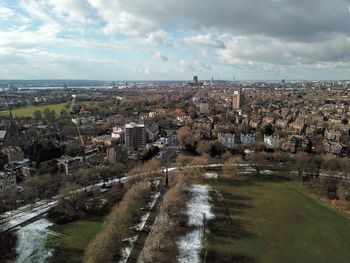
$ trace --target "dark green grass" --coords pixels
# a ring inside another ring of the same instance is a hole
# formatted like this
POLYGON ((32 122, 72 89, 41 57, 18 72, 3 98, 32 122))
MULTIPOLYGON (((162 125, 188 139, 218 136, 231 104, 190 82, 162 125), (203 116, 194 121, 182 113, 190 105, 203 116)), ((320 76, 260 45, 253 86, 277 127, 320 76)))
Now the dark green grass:
POLYGON ((51 228, 51 230, 59 234, 59 236, 53 238, 52 243, 54 243, 55 251, 53 256, 50 261, 51 262, 70 263, 83 262, 84 252, 86 247, 89 243, 95 236, 99 230, 101 230, 103 222, 103 217, 92 220, 81 220, 63 225, 56 225, 51 228))
POLYGON ((208 226, 211 232, 208 236, 206 262, 304 262, 350 262, 350 220, 330 207, 322 204, 309 196, 298 183, 289 181, 283 178, 269 178, 264 175, 264 179, 252 176, 242 180, 220 178, 215 181, 209 181, 213 188, 220 192, 222 196, 214 195, 213 208, 216 218, 210 222, 208 226))

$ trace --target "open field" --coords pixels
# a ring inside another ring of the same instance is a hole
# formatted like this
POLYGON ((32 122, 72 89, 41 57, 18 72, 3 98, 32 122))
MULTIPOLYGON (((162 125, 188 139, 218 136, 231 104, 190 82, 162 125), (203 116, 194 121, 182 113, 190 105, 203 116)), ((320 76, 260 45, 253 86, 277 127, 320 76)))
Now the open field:
POLYGON ((213 201, 214 205, 213 210, 216 216, 214 220, 210 221, 208 226, 211 232, 208 236, 206 262, 318 262, 349 262, 350 256, 350 220, 337 212, 331 207, 322 204, 306 194, 299 184, 289 181, 285 178, 270 178, 266 175, 264 179, 251 176, 240 180, 220 178, 216 181, 209 181, 213 188, 219 191, 222 196, 216 195, 213 201))
MULTIPOLYGON (((63 109, 67 111, 69 110, 66 108, 67 103, 57 103, 59 104, 54 104, 35 106, 31 106, 20 108, 14 109, 13 108, 12 113, 14 117, 33 117, 35 111, 39 110, 43 113, 44 110, 48 108, 52 111, 55 111, 56 116, 60 115, 62 109, 63 109)), ((78 101, 74 103, 76 104, 74 105, 80 105, 89 104, 92 102, 90 101, 78 101)), ((8 115, 8 117, 10 113, 7 109, 6 111, 0 111, 0 116, 8 115)))
POLYGON ((50 262, 71 263, 77 263, 83 261, 84 253, 86 247, 93 238, 102 227, 103 221, 103 217, 92 220, 81 220, 63 225, 56 225, 51 228, 51 230, 61 235, 54 238, 54 243, 58 243, 55 248, 55 252, 54 257, 50 259, 50 262))
MULTIPOLYGON (((58 104, 43 105, 37 106, 33 106, 15 109, 12 110, 12 113, 14 117, 33 117, 34 112, 38 110, 42 111, 42 112, 47 108, 53 111, 55 111, 56 115, 59 115, 62 109, 63 109, 67 110, 66 105, 66 103, 60 103, 58 104)), ((0 116, 7 115, 9 115, 9 111, 0 111, 0 116)))

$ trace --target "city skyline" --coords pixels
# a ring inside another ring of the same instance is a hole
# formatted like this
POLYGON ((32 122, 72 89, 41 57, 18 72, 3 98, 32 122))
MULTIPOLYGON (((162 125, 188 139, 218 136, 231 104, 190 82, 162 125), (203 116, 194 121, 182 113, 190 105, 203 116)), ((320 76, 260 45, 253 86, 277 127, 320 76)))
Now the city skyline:
POLYGON ((234 76, 239 80, 275 80, 284 79, 295 80, 299 79, 314 80, 349 79, 350 73, 350 9, 348 0, 337 0, 335 4, 326 0, 302 1, 280 0, 263 0, 235 1, 224 0, 213 2, 208 0, 176 1, 165 1, 151 0, 146 3, 139 1, 67 0, 32 0, 14 1, 4 0, 0 5, 0 79, 85 79, 108 80, 187 80, 198 74, 200 80, 213 78, 231 80, 234 76))

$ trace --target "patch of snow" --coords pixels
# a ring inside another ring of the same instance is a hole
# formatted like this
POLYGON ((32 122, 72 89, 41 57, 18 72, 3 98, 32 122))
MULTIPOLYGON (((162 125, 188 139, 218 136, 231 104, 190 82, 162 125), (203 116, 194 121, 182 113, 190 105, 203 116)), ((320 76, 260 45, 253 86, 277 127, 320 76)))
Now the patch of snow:
POLYGON ((273 174, 273 171, 269 170, 264 170, 260 172, 263 174, 273 174))
POLYGON ((148 205, 150 208, 153 208, 155 205, 160 195, 160 192, 157 192, 157 193, 151 196, 152 200, 152 201, 149 202, 148 205))
POLYGON ((41 219, 23 227, 17 229, 18 242, 16 250, 18 255, 16 261, 17 263, 38 262, 44 262, 52 255, 53 249, 47 248, 46 245, 47 239, 50 235, 56 233, 46 229, 54 224, 45 219, 41 219))
POLYGON ((149 217, 150 213, 149 211, 148 213, 144 214, 141 218, 141 222, 135 226, 135 229, 138 231, 140 231, 144 228, 146 223, 149 217))
MULTIPOLYGON (((137 239, 139 237, 139 233, 138 235, 132 237, 127 239, 127 240, 129 243, 127 246, 122 249, 121 254, 121 258, 119 261, 119 263, 123 263, 127 262, 134 245, 134 243, 137 239)), ((131 228, 132 229, 134 229, 138 231, 142 231, 143 230, 150 215, 150 212, 145 213, 147 214, 142 215, 140 223, 131 228)), ((161 193, 159 192, 157 192, 153 194, 152 193, 151 198, 152 200, 149 202, 147 206, 152 209, 155 205, 161 193)))
POLYGON ((36 207, 29 212, 28 211, 19 213, 17 214, 13 217, 9 221, 4 224, 3 229, 6 230, 10 229, 28 221, 40 215, 44 214, 50 210, 53 207, 57 206, 58 201, 53 201, 44 206, 40 206, 36 207))
POLYGON ((189 217, 189 226, 195 228, 193 230, 180 239, 178 244, 180 253, 178 260, 179 263, 196 263, 200 262, 200 254, 202 247, 204 230, 204 220, 209 220, 214 218, 214 215, 211 210, 210 199, 209 193, 211 189, 211 187, 207 185, 193 185, 190 189, 192 196, 190 200, 187 205, 187 213, 189 217))
POLYGON ((137 240, 138 236, 138 235, 132 237, 127 240, 129 243, 128 245, 124 247, 121 251, 121 260, 120 258, 119 263, 123 263, 127 262, 128 259, 131 253, 133 246, 134 242, 137 240))
POLYGON ((208 172, 203 175, 206 179, 217 179, 218 178, 218 174, 215 172, 208 172))

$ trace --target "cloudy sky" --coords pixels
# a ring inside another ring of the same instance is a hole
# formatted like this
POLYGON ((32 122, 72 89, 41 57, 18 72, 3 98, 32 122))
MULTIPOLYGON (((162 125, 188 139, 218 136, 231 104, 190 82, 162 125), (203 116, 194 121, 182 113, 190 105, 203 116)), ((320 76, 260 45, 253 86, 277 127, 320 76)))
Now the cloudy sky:
POLYGON ((120 80, 150 80, 191 79, 193 75, 198 75, 200 79, 251 79, 350 79, 350 0, 100 0, 0 0, 0 79, 47 79, 54 78, 120 80))

